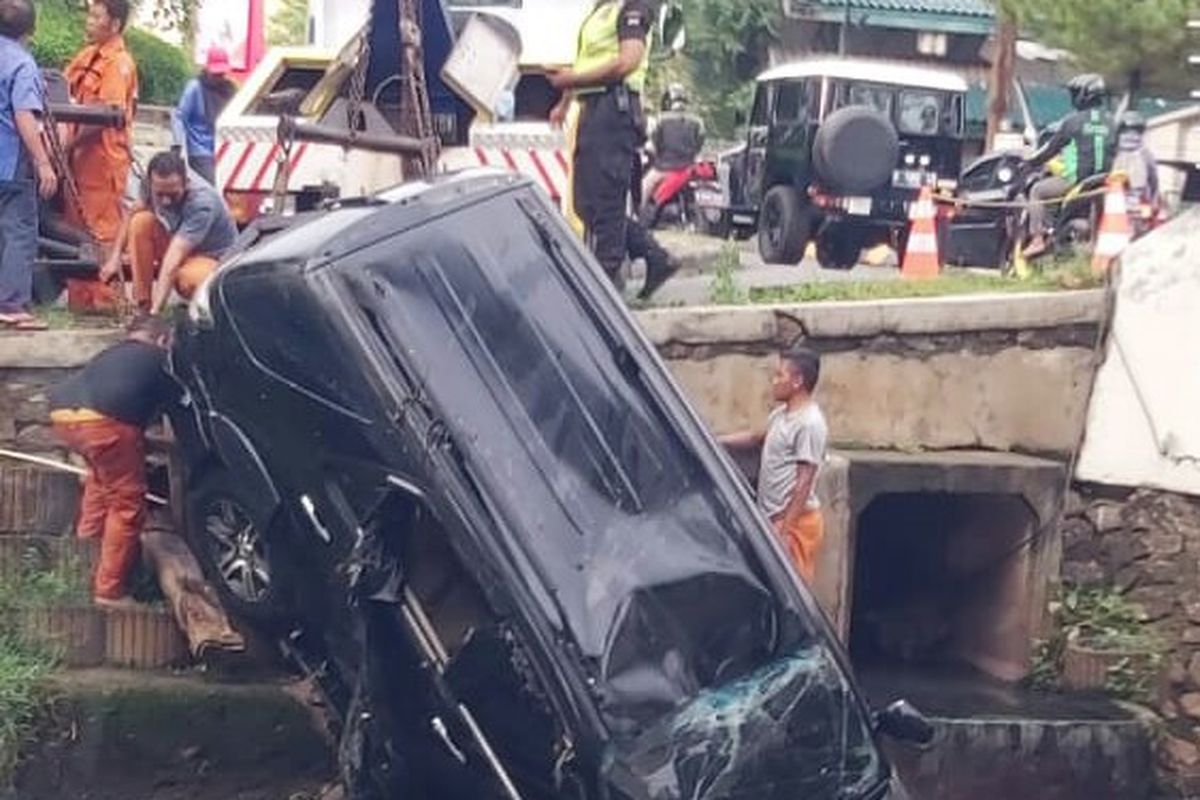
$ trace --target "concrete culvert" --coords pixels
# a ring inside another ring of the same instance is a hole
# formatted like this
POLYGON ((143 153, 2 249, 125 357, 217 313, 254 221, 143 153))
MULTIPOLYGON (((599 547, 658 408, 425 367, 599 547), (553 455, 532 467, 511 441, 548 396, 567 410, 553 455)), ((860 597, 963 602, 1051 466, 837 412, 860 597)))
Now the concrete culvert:
POLYGON ((826 188, 843 194, 868 194, 887 184, 891 178, 899 157, 899 140, 897 132, 888 118, 877 110, 863 106, 850 106, 838 110, 829 115, 818 130, 813 147, 814 168, 826 188))

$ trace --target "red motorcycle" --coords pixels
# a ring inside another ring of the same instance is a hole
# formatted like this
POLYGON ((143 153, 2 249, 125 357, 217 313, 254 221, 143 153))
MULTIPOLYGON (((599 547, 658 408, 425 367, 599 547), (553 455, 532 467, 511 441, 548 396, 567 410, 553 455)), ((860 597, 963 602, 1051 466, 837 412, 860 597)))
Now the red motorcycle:
POLYGON ((703 221, 696 200, 698 192, 720 192, 716 166, 712 161, 698 161, 685 167, 665 174, 653 192, 644 200, 639 216, 646 228, 653 229, 669 224, 688 230, 695 230, 703 225, 703 221))

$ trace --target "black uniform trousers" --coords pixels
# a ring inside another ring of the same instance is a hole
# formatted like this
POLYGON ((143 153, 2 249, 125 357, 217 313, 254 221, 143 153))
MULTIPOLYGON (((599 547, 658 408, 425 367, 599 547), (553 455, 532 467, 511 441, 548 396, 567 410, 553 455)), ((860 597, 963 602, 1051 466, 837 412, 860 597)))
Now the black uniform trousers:
POLYGON ((633 187, 639 148, 644 138, 640 101, 637 95, 615 87, 605 91, 581 96, 581 113, 574 157, 574 210, 584 224, 588 245, 608 275, 617 282, 627 254, 631 259, 644 258, 649 268, 665 268, 669 261, 669 256, 638 221, 629 216, 628 205, 633 187), (627 103, 620 99, 623 94, 627 103))

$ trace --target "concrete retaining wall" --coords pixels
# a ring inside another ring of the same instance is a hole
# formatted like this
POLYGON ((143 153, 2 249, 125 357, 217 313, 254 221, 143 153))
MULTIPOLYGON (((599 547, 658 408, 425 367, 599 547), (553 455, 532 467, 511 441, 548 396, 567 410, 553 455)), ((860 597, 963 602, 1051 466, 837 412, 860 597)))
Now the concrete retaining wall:
POLYGON ((769 385, 775 353, 799 339, 824 355, 820 395, 836 444, 875 449, 989 449, 1051 455, 1069 454, 1081 433, 1095 367, 1093 353, 1103 309, 1102 291, 773 306, 667 309, 640 312, 637 318, 707 422, 719 433, 760 423, 770 407, 769 385))

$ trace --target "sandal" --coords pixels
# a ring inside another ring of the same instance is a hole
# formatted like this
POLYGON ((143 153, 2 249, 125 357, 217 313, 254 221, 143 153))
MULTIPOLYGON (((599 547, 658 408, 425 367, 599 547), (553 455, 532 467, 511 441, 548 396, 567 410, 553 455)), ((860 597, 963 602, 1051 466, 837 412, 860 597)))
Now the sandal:
POLYGON ((28 313, 21 312, 13 314, 0 314, 0 326, 6 329, 25 332, 36 331, 44 331, 49 329, 48 324, 42 320, 28 313))

